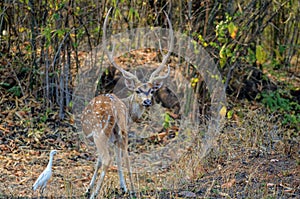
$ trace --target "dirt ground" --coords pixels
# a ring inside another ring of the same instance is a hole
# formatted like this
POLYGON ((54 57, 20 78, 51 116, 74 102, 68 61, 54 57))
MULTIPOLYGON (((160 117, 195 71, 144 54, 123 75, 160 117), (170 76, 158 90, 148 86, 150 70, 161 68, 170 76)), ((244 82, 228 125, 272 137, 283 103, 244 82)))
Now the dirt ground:
MULTIPOLYGON (((164 170, 156 173, 139 173, 134 175, 138 198, 299 198, 300 190, 299 142, 297 140, 286 142, 279 140, 272 140, 273 144, 266 145, 268 139, 262 140, 265 135, 260 135, 258 131, 252 129, 248 123, 235 126, 236 122, 228 122, 219 138, 219 146, 215 147, 204 159, 198 159, 197 146, 188 151, 177 161, 164 170), (253 134, 258 137, 253 141, 253 134), (250 136, 248 131, 253 131, 250 136)), ((34 192, 30 189, 38 176, 47 165, 50 149, 57 149, 59 153, 54 157, 53 170, 53 175, 44 194, 48 198, 84 198, 84 193, 89 183, 94 169, 95 155, 93 150, 86 148, 85 144, 80 141, 72 126, 65 122, 58 124, 53 124, 57 131, 53 133, 41 134, 39 138, 28 136, 22 130, 11 132, 1 130, 0 179, 0 198, 36 198, 40 196, 38 192, 34 192)), ((111 165, 99 198, 128 198, 120 193, 116 167, 111 165)), ((260 122, 266 126, 271 125, 265 121, 260 122)), ((286 129, 282 129, 277 133, 288 132, 286 129)), ((258 121, 253 121, 256 125, 260 125, 258 121)), ((257 116, 261 116, 259 111, 257 116)))

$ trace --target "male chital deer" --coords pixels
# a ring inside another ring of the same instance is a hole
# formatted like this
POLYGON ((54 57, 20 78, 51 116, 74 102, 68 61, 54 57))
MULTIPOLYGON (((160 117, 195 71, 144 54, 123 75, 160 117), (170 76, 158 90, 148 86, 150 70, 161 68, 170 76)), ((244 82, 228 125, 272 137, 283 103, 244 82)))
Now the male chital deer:
POLYGON ((83 132, 89 140, 92 137, 97 149, 99 156, 96 164, 94 173, 86 194, 89 195, 92 188, 93 188, 97 175, 98 170, 102 164, 102 172, 95 191, 91 194, 91 198, 97 196, 101 188, 106 172, 111 161, 111 154, 112 148, 115 148, 116 159, 120 181, 120 185, 123 191, 127 193, 127 190, 124 178, 121 161, 122 155, 125 157, 125 165, 129 173, 129 178, 131 186, 131 192, 134 192, 134 185, 132 179, 132 174, 128 154, 128 123, 130 119, 135 120, 141 117, 146 107, 152 106, 152 94, 162 86, 162 80, 168 77, 170 70, 169 65, 167 74, 163 76, 158 75, 165 65, 172 51, 174 43, 173 32, 171 23, 166 13, 169 27, 169 34, 171 38, 168 53, 163 55, 163 59, 160 65, 151 75, 148 82, 142 83, 137 76, 123 69, 114 62, 113 52, 108 52, 106 40, 106 29, 108 17, 111 10, 110 8, 105 19, 103 27, 103 44, 104 50, 111 64, 120 71, 125 79, 125 85, 129 90, 133 91, 133 94, 126 98, 121 100, 116 95, 112 94, 100 95, 91 100, 82 113, 81 120, 83 132))

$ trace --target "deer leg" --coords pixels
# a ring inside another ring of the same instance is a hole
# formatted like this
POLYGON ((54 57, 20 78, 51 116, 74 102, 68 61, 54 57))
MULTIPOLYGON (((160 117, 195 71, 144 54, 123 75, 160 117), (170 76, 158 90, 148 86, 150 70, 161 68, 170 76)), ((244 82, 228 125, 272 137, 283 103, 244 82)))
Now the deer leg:
POLYGON ((85 194, 88 198, 90 196, 90 192, 91 190, 94 186, 95 181, 97 176, 98 171, 101 166, 101 158, 99 154, 97 161, 95 165, 95 169, 92 179, 86 192, 85 194))
POLYGON ((101 157, 102 161, 102 169, 100 177, 100 179, 98 179, 97 186, 95 192, 93 192, 90 198, 95 198, 98 194, 102 186, 106 173, 111 162, 111 158, 109 153, 109 149, 108 140, 105 134, 102 131, 102 133, 98 138, 98 136, 94 138, 96 146, 101 157))
POLYGON ((135 188, 133 182, 132 171, 129 158, 127 148, 127 146, 125 151, 124 149, 124 155, 125 163, 129 174, 130 186, 131 184, 131 189, 130 193, 132 197, 135 197, 135 188))
POLYGON ((90 198, 91 199, 93 199, 98 195, 103 183, 105 176, 109 166, 109 165, 110 164, 106 165, 103 164, 102 172, 101 173, 100 178, 97 183, 97 186, 95 192, 93 192, 90 198))
POLYGON ((120 182, 120 186, 123 192, 126 193, 127 191, 127 189, 124 177, 122 165, 121 152, 122 152, 118 146, 115 146, 116 160, 118 169, 118 173, 120 182))

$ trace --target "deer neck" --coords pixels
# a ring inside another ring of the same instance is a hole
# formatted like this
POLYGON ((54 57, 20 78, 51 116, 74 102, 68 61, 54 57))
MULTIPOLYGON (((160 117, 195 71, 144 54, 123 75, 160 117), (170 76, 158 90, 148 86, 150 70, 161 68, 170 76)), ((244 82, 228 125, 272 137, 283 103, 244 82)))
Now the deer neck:
POLYGON ((138 103, 134 100, 134 95, 132 95, 128 97, 121 100, 125 103, 125 104, 127 107, 129 111, 129 115, 132 121, 135 121, 139 119, 142 115, 145 109, 146 108, 142 105, 138 103))

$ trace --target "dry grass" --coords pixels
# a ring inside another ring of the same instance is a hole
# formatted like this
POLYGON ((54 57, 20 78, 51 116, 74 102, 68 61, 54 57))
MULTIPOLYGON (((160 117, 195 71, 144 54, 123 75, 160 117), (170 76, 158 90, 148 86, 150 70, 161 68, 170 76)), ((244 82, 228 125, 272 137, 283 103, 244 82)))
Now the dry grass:
MULTIPOLYGON (((200 143, 196 143, 174 163, 160 172, 148 173, 138 172, 134 176, 139 198, 182 198, 186 197, 209 198, 295 198, 300 195, 299 138, 299 134, 291 129, 286 129, 281 126, 279 116, 267 114, 263 109, 246 103, 244 108, 235 108, 233 118, 225 122, 223 131, 219 137, 217 146, 203 159, 199 159, 200 143)), ((94 167, 95 156, 91 150, 87 150, 83 144, 79 144, 79 149, 63 149, 55 156, 53 176, 44 195, 50 198, 84 198, 83 194, 91 178, 94 167)), ((19 146, 17 150, 0 155, 0 197, 22 197, 29 198, 39 196, 31 191, 31 186, 47 164, 49 151, 38 152, 28 147, 19 146)), ((99 198, 125 198, 120 192, 116 168, 112 166, 106 178, 99 198)))

